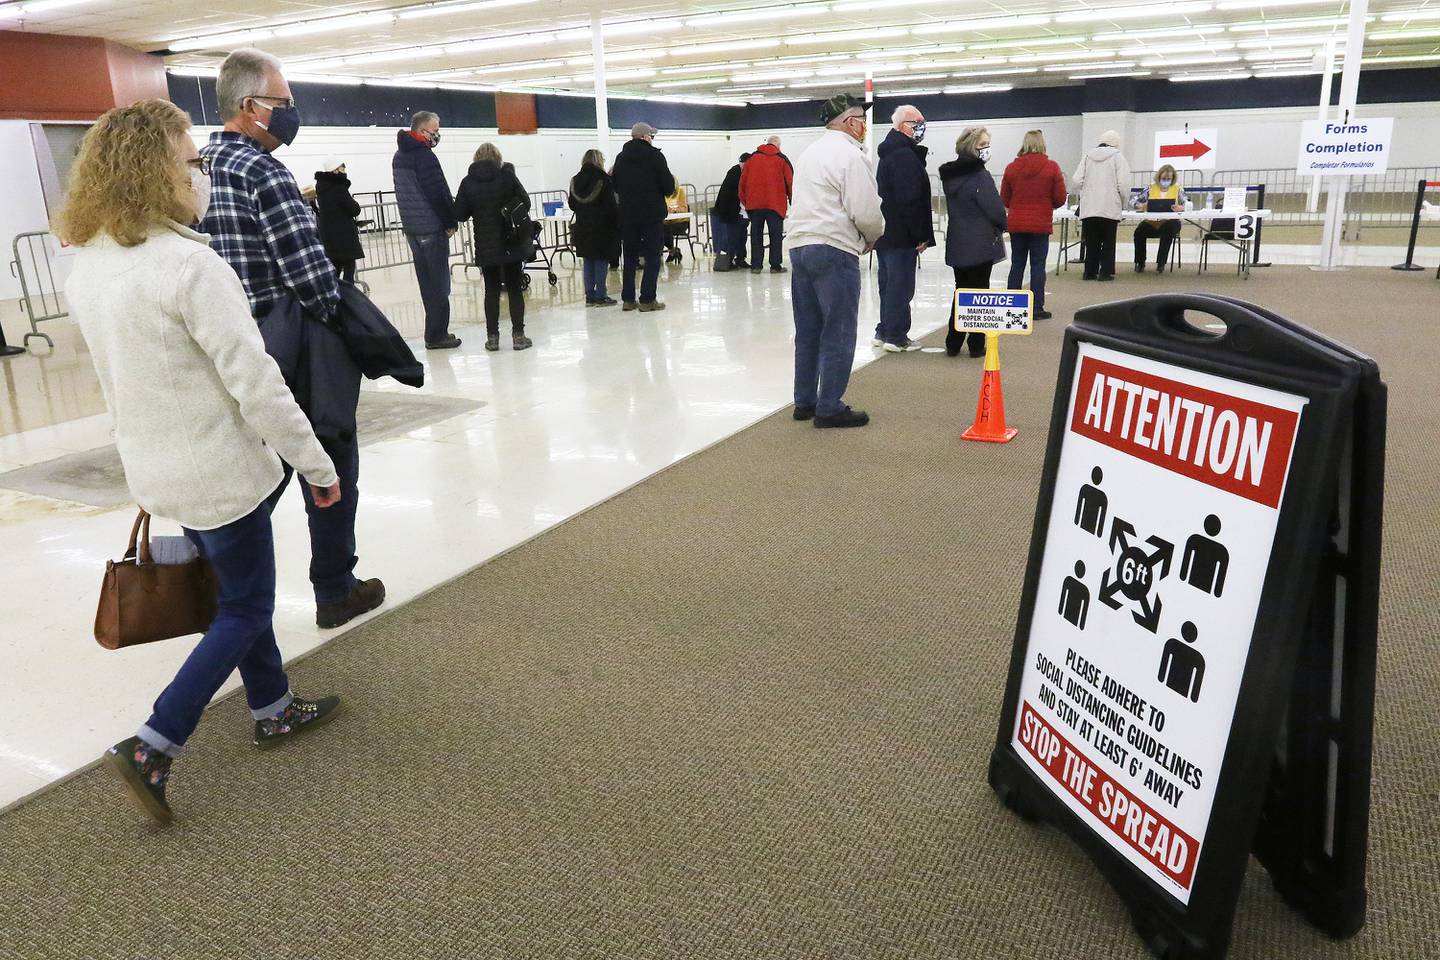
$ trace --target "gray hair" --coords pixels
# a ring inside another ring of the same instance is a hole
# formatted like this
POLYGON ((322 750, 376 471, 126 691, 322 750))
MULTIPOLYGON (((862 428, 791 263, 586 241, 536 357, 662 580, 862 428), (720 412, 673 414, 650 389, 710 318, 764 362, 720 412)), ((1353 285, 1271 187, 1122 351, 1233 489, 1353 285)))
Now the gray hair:
POLYGON ((230 53, 219 70, 216 87, 217 104, 222 121, 228 121, 240 113, 245 99, 262 94, 269 73, 283 74, 283 65, 278 58, 255 48, 241 48, 230 53))
POLYGON ((980 126, 964 128, 957 139, 956 146, 956 153, 960 156, 978 156, 978 142, 989 133, 988 128, 980 126))
POLYGON ((438 114, 431 111, 426 111, 422 110, 417 112, 412 115, 411 126, 412 131, 418 131, 432 120, 437 121, 440 119, 438 114))
POLYGON ((920 111, 912 105, 908 104, 898 105, 892 114, 892 124, 898 129, 900 124, 908 120, 913 119, 910 114, 920 115, 920 111))
POLYGON ((498 165, 503 164, 502 156, 497 146, 493 143, 489 142, 484 142, 476 150, 473 156, 473 162, 490 161, 498 165))

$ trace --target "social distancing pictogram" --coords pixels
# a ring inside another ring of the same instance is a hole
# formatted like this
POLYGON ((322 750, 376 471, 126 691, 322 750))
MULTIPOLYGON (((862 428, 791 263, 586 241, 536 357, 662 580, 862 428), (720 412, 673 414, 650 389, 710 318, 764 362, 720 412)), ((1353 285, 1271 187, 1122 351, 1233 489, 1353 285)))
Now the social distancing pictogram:
POLYGON ((990 779, 1005 803, 1024 815, 1056 822, 1082 844, 1125 898, 1151 949, 1170 960, 1223 956, 1248 854, 1258 852, 1288 899, 1333 935, 1347 935, 1363 924, 1366 799, 1371 721, 1363 691, 1373 689, 1374 613, 1378 606, 1378 504, 1341 502, 1340 489, 1377 491, 1384 459, 1359 455, 1383 446, 1384 390, 1373 363, 1262 309, 1218 297, 1163 296, 1086 308, 1068 330, 1010 675, 990 779), (1334 683, 1356 692, 1359 708, 1324 744, 1282 722, 1287 705, 1312 700, 1334 683), (1333 678, 1297 669, 1298 650, 1339 642, 1361 651, 1333 678), (1316 603, 1334 613, 1337 597, 1349 614, 1345 631, 1315 629, 1316 603), (1337 511, 1355 513, 1365 527, 1336 548, 1331 522, 1337 511), (1202 334, 1186 310, 1225 321, 1225 335, 1202 334), (1295 810, 1275 809, 1276 796, 1288 796, 1295 810), (1329 858, 1329 873, 1315 871, 1316 857, 1329 858), (1333 452, 1347 444, 1357 453, 1346 460, 1333 452), (1352 471, 1341 488, 1341 461, 1352 471), (1339 551, 1345 563, 1321 563, 1339 551))

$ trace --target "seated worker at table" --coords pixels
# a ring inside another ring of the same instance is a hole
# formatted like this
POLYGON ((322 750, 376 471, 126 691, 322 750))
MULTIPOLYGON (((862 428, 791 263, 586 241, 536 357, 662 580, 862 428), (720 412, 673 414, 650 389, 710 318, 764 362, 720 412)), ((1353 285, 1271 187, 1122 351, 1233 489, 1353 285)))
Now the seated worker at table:
MULTIPOLYGON (((677 239, 689 235, 689 220, 667 220, 665 227, 666 261, 670 263, 681 263, 683 258, 677 239)), ((667 214, 688 213, 690 209, 685 189, 676 178, 674 192, 666 197, 667 214)))
MULTIPOLYGON (((1175 168, 1167 163, 1158 169, 1147 191, 1136 198, 1136 209, 1140 211, 1157 212, 1179 212, 1184 210, 1185 197, 1180 187, 1175 168)), ((1138 224, 1134 233, 1134 253, 1135 273, 1144 272, 1147 240, 1152 237, 1159 237, 1156 265, 1157 272, 1162 272, 1168 260, 1172 244, 1181 231, 1182 222, 1177 220, 1147 220, 1138 224)))

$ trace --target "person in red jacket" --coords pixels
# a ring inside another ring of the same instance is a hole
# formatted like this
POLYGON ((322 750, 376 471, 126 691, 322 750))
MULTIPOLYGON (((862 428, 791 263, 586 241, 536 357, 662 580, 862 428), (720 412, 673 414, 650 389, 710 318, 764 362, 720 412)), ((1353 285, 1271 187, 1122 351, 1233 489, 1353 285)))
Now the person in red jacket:
POLYGON ((1019 154, 1004 170, 1000 194, 1007 211, 1011 241, 1011 267, 1007 285, 1009 289, 1022 289, 1027 256, 1030 264, 1030 286, 1034 299, 1034 317, 1047 320, 1053 315, 1045 309, 1044 291, 1049 240, 1053 230, 1052 211, 1065 203, 1067 191, 1064 175, 1058 165, 1046 155, 1046 147, 1041 130, 1031 130, 1025 134, 1019 154))
POLYGON ((748 212, 751 225, 751 272, 762 271, 765 231, 768 226, 770 241, 769 262, 772 273, 783 273, 781 241, 783 221, 787 213, 792 190, 792 167, 780 151, 777 138, 773 137, 758 148, 744 164, 739 185, 739 200, 748 212))

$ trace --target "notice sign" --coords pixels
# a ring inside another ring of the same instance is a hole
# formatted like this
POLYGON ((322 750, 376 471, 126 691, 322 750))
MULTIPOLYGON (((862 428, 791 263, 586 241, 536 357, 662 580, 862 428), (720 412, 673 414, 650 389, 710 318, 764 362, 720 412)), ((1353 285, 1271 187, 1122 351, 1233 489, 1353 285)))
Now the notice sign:
POLYGON ((1392 138, 1393 118, 1352 119, 1347 122, 1312 120, 1303 122, 1296 172, 1302 175, 1347 176, 1384 173, 1388 168, 1388 154, 1392 138))
POLYGON ((1305 400, 1300 397, 1083 343, 1078 353, 1010 744, 1025 764, 1091 829, 1182 904, 1188 904, 1215 797, 1216 783, 1229 736, 1305 400))
POLYGON ((1218 128, 1193 128, 1185 130, 1159 131, 1155 134, 1155 152, 1152 165, 1155 169, 1168 164, 1179 170, 1196 169, 1214 170, 1216 166, 1218 135, 1218 128))
POLYGON ((1032 328, 1031 323, 1033 295, 1029 290, 1008 290, 1000 291, 969 289, 956 289, 953 322, 955 331, 1006 334, 1029 334, 1032 328))

